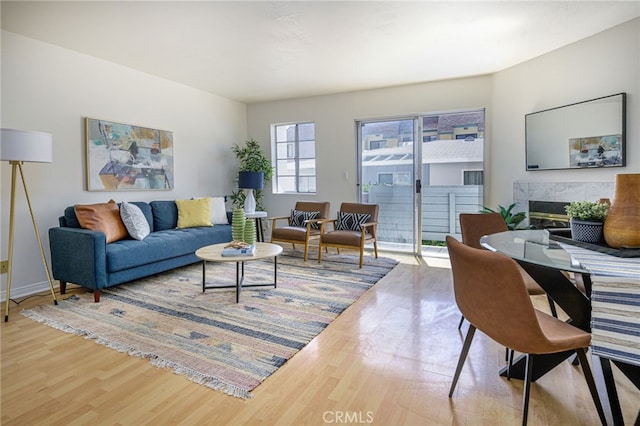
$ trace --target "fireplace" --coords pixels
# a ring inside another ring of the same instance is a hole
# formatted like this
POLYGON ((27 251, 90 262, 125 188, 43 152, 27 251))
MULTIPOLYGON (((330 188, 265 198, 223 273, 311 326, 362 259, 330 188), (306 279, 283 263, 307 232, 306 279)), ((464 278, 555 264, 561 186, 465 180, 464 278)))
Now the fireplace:
POLYGON ((532 229, 561 228, 569 228, 569 219, 566 214, 564 207, 569 204, 565 202, 545 201, 537 201, 529 200, 529 223, 532 229))

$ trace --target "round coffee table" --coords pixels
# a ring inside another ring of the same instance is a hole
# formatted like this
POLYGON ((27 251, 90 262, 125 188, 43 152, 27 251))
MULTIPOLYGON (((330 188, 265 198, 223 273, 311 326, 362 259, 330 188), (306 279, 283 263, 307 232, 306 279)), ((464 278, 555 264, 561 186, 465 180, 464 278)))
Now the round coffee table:
POLYGON ((195 253, 197 257, 203 260, 202 284, 203 292, 207 289, 228 288, 236 288, 236 303, 238 303, 242 287, 259 287, 272 286, 277 289, 277 256, 283 251, 282 247, 276 244, 260 242, 256 242, 256 252, 252 255, 222 256, 222 251, 229 243, 224 243, 207 246, 198 249, 195 253), (243 284, 244 278, 244 264, 246 262, 269 258, 274 258, 274 283, 262 284, 243 284), (226 285, 206 286, 206 262, 236 262, 236 281, 235 285, 226 285))

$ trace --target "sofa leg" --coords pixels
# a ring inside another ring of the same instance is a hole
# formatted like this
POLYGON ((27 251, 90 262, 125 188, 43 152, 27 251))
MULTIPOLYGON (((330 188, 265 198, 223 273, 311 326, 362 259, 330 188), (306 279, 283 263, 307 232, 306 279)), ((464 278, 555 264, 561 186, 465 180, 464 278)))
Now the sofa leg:
POLYGON ((94 300, 95 303, 99 303, 100 301, 100 290, 93 290, 94 300))
POLYGON ((66 294, 66 284, 68 284, 64 281, 60 280, 59 283, 60 294, 66 294))

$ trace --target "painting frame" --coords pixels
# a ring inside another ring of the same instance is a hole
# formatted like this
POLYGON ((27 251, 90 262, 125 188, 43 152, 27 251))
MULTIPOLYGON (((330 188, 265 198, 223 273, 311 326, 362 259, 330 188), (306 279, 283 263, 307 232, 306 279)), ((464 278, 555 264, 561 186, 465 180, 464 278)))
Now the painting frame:
POLYGON ((571 138, 568 141, 570 168, 596 168, 619 167, 624 165, 624 155, 621 134, 610 134, 608 135, 571 138))
POLYGON ((86 187, 87 191, 119 192, 128 191, 169 191, 174 189, 174 175, 173 132, 164 130, 100 119, 85 117, 85 149, 86 187))

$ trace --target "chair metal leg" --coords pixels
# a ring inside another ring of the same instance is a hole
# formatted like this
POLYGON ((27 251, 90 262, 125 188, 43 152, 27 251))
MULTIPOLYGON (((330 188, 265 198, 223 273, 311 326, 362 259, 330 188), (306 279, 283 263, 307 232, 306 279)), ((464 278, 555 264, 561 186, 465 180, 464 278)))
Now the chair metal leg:
POLYGON ((465 318, 464 317, 462 314, 460 320, 458 327, 458 329, 461 329, 462 326, 465 318))
POLYGON ((522 425, 526 426, 528 417, 528 409, 530 393, 530 388, 532 379, 533 371, 533 361, 534 355, 530 354, 526 354, 526 371, 523 396, 523 405, 522 412, 523 410, 522 425))
POLYGON ((555 304, 552 298, 547 294, 547 297, 550 308, 551 313, 553 317, 557 318, 557 312, 555 304))
POLYGON ((509 348, 506 348, 507 353, 509 354, 508 356, 507 375, 507 380, 510 380, 510 373, 511 367, 513 364, 514 350, 509 350, 509 348))
POLYGON ((468 353, 476 328, 471 324, 469 324, 469 329, 462 348, 450 390, 449 397, 452 397, 455 387, 459 378, 460 374, 468 353))
POLYGON ((587 360, 585 348, 580 348, 575 350, 581 366, 588 386, 597 411, 602 424, 607 424, 606 418, 597 390, 594 378, 590 367, 587 360))

